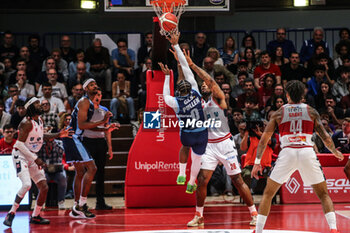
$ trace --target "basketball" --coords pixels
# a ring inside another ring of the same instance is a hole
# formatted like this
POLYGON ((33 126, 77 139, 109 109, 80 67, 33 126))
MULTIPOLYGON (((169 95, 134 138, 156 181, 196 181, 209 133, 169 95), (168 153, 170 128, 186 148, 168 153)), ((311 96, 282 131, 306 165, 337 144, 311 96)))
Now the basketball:
POLYGON ((175 15, 169 12, 162 14, 160 18, 159 19, 159 23, 161 28, 168 32, 169 32, 175 29, 177 26, 178 21, 175 15))

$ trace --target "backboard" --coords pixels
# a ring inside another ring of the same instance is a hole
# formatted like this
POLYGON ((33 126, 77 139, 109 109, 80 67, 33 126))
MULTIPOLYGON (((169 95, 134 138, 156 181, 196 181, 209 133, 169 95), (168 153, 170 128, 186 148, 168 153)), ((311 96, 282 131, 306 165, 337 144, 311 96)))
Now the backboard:
MULTIPOLYGON (((150 0, 104 0, 104 8, 105 12, 152 12, 153 10, 151 3, 150 5, 150 0)), ((230 0, 186 0, 186 6, 185 11, 192 12, 230 12, 230 0)))

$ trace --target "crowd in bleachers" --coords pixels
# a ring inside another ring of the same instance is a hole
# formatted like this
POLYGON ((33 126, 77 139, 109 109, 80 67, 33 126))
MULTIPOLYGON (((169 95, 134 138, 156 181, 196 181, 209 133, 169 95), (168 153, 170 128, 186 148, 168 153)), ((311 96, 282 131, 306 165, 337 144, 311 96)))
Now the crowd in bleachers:
MULTIPOLYGON (((225 94, 229 108, 227 114, 231 131, 234 136, 240 156, 244 154, 243 177, 248 179, 255 157, 256 146, 266 123, 274 112, 287 102, 284 91, 284 87, 287 81, 297 79, 305 84, 304 102, 316 108, 328 133, 332 135, 336 145, 343 153, 349 153, 350 121, 350 30, 346 28, 339 30, 339 41, 334 48, 329 48, 324 38, 323 28, 315 27, 311 38, 304 41, 301 50, 297 52, 292 41, 287 39, 286 28, 277 28, 275 39, 271 41, 263 48, 257 48, 255 38, 251 35, 246 35, 239 45, 232 36, 227 37, 222 48, 217 48, 208 42, 205 33, 196 33, 193 44, 182 40, 179 47, 190 51, 193 61, 211 75, 220 86, 225 94), (334 58, 329 56, 330 50, 335 52, 334 58)), ((34 34, 29 36, 27 44, 15 45, 13 32, 5 31, 0 49, 0 132, 6 143, 0 142, 0 151, 7 152, 6 148, 12 143, 6 135, 11 131, 15 132, 25 113, 24 104, 26 99, 35 96, 39 97, 44 111, 43 115, 46 131, 56 132, 65 126, 76 103, 83 95, 82 83, 89 78, 94 78, 102 89, 104 97, 112 99, 109 107, 113 115, 113 120, 122 123, 138 120, 142 121, 139 113, 144 109, 146 101, 146 71, 152 69, 152 33, 145 33, 143 45, 136 52, 128 47, 128 40, 121 38, 116 41, 117 48, 111 51, 104 47, 101 40, 97 38, 93 40, 90 47, 85 50, 71 47, 71 38, 67 35, 63 35, 57 47, 49 51, 40 44, 40 35, 34 34)), ((279 154, 279 133, 276 131, 262 160, 265 167, 270 168, 275 154, 279 154)), ((318 135, 314 135, 315 149, 318 153, 328 153, 318 135)), ((177 75, 177 65, 170 52, 167 63, 177 75)), ((198 85, 201 86, 201 79, 197 78, 198 85)), ((69 169, 70 165, 65 165, 65 169, 69 169)))

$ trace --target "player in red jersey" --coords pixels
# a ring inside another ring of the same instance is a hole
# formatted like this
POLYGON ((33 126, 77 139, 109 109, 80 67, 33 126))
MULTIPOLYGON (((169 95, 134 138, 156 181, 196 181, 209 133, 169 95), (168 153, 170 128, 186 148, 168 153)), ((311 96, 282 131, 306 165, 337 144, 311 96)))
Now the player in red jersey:
POLYGON ((313 149, 313 142, 310 140, 314 129, 319 136, 320 136, 325 145, 339 160, 343 160, 343 154, 336 149, 331 138, 322 125, 318 112, 310 106, 300 103, 304 94, 304 83, 294 80, 288 82, 286 86, 286 95, 289 103, 283 106, 273 114, 260 140, 257 150, 256 160, 252 172, 252 177, 258 178, 258 172, 262 172, 262 168, 260 164, 260 160, 268 142, 278 125, 281 136, 281 146, 282 150, 267 182, 259 208, 255 233, 262 233, 265 223, 271 207, 271 203, 272 199, 283 183, 287 181, 294 171, 298 170, 305 185, 311 185, 314 191, 321 201, 321 202, 326 219, 332 232, 337 232, 336 220, 333 203, 329 196, 325 179, 321 166, 313 149))

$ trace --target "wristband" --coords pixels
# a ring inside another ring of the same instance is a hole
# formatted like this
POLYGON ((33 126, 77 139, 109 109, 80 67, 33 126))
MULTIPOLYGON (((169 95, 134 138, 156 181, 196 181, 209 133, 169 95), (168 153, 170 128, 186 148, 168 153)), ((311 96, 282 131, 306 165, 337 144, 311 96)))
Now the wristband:
POLYGON ((260 165, 261 159, 262 158, 258 159, 260 158, 256 158, 254 164, 259 165, 260 165))

